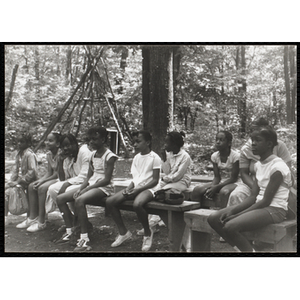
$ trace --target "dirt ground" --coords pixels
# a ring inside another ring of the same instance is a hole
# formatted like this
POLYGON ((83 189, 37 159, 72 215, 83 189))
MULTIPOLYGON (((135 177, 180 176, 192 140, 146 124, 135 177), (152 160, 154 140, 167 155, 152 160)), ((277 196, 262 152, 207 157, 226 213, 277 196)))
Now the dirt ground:
MULTIPOLYGON (((27 232, 26 229, 17 229, 16 225, 20 222, 25 219, 25 215, 19 216, 9 215, 7 219, 7 223, 5 227, 5 252, 40 252, 45 253, 58 252, 72 252, 75 246, 71 244, 57 245, 53 241, 62 235, 63 231, 58 233, 58 229, 64 224, 58 210, 48 215, 48 221, 46 229, 42 231, 34 233, 27 232)), ((106 217, 104 209, 100 207, 96 207, 88 206, 88 214, 90 222, 93 224, 93 231, 90 237, 91 239, 92 253, 112 253, 116 252, 123 253, 141 253, 142 240, 142 236, 138 236, 136 232, 141 227, 134 212, 122 212, 124 221, 128 228, 133 234, 132 239, 126 242, 119 247, 115 248, 109 247, 118 233, 115 225, 111 217, 106 217)), ((169 252, 168 231, 165 226, 158 226, 159 232, 155 233, 151 253, 164 252, 169 252)), ((212 251, 220 253, 229 252, 233 252, 231 247, 225 243, 220 243, 216 234, 212 239, 212 251)))

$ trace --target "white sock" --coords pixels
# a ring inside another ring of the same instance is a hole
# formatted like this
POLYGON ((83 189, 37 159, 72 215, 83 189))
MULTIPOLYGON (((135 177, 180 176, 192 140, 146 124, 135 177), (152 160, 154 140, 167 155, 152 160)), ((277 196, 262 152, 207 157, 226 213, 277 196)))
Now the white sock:
POLYGON ((66 233, 70 235, 72 234, 72 229, 70 228, 66 228, 66 233))
POLYGON ((88 233, 81 233, 80 235, 80 239, 82 239, 89 240, 88 235, 88 233))

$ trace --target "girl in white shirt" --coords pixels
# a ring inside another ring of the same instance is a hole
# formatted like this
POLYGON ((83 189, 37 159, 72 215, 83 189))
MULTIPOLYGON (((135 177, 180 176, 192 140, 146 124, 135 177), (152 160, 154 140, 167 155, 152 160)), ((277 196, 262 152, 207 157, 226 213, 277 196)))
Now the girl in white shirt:
POLYGON ((244 236, 241 232, 255 230, 270 224, 282 222, 285 218, 287 214, 287 202, 289 194, 289 188, 292 184, 291 173, 288 167, 282 159, 273 154, 273 148, 277 143, 277 136, 275 131, 269 126, 265 126, 253 132, 251 136, 252 142, 252 150, 254 155, 260 155, 260 160, 254 166, 256 177, 251 191, 251 195, 240 204, 228 207, 210 215, 208 219, 210 226, 232 246, 238 251, 247 252, 254 252, 253 246, 244 236))
POLYGON ((66 226, 66 233, 61 238, 59 244, 69 240, 73 233, 72 228, 74 218, 67 204, 75 201, 75 210, 77 215, 81 230, 80 238, 74 251, 82 251, 91 250, 90 241, 88 234, 88 220, 86 208, 86 204, 95 205, 101 204, 105 198, 113 193, 113 186, 111 181, 113 176, 114 166, 115 163, 118 158, 113 152, 105 147, 107 141, 108 131, 103 127, 94 127, 88 130, 87 135, 89 142, 89 146, 94 150, 90 161, 87 175, 83 182, 76 191, 72 190, 62 194, 57 197, 57 204, 63 216, 66 226))
POLYGON ((231 133, 227 131, 220 131, 216 136, 216 147, 219 151, 212 153, 211 160, 213 164, 214 178, 212 182, 208 184, 196 186, 193 191, 191 197, 192 200, 201 202, 205 197, 212 199, 216 193, 219 193, 220 200, 224 208, 227 203, 230 193, 236 188, 238 179, 239 171, 239 153, 231 149, 231 145, 233 137, 231 133))
POLYGON ((133 207, 137 214, 139 220, 143 226, 145 234, 143 241, 142 251, 148 251, 150 248, 149 241, 154 234, 150 231, 148 220, 148 214, 144 207, 146 203, 152 200, 152 194, 147 190, 154 187, 158 184, 160 172, 161 159, 155 152, 151 151, 151 142, 152 138, 149 132, 145 131, 140 131, 137 138, 134 143, 134 146, 138 154, 134 157, 131 168, 133 179, 127 188, 106 199, 106 207, 111 214, 119 230, 119 234, 111 246, 114 247, 120 246, 123 242, 131 238, 132 234, 125 226, 118 206, 123 202, 127 200, 134 200, 133 207))

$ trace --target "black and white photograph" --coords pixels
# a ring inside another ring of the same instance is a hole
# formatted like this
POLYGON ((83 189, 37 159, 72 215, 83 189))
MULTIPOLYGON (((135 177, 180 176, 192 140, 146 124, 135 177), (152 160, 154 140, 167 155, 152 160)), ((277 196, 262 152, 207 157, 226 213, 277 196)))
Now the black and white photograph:
POLYGON ((5 68, 5 253, 55 253, 164 254, 224 254, 297 253, 297 44, 206 43, 89 43, 59 44, 9 43, 4 46, 5 68))

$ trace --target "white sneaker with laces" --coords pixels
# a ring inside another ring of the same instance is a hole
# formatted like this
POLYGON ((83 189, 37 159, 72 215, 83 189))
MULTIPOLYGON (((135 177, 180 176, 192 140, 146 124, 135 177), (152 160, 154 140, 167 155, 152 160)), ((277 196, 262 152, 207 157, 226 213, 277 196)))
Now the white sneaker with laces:
POLYGON ((111 245, 111 247, 116 247, 120 246, 123 242, 131 238, 132 237, 132 233, 130 231, 126 231, 128 232, 124 235, 118 235, 116 239, 111 245))
POLYGON ((92 250, 92 248, 89 243, 90 243, 90 240, 88 239, 78 239, 77 242, 76 246, 74 250, 75 251, 81 252, 82 251, 88 251, 92 250))
POLYGON ((37 222, 34 223, 27 228, 27 231, 31 232, 35 232, 43 230, 46 228, 46 222, 44 223, 43 224, 37 221, 37 222))
POLYGON ((36 217, 36 218, 32 220, 28 218, 22 222, 17 225, 16 228, 22 229, 27 228, 34 223, 37 222, 38 217, 36 217))
POLYGON ((142 251, 149 251, 152 245, 153 240, 153 236, 154 232, 152 229, 153 228, 150 228, 151 234, 150 236, 144 236, 143 240, 142 251))

